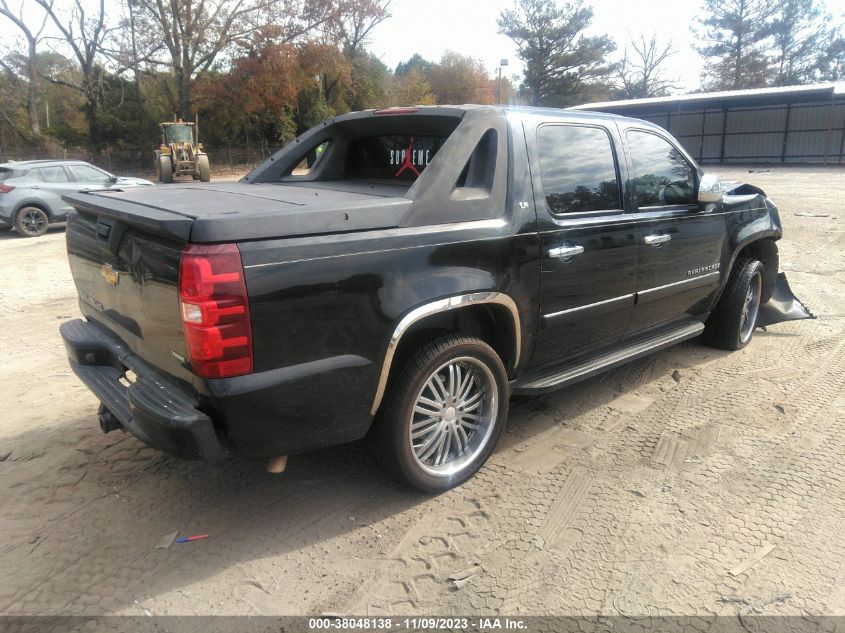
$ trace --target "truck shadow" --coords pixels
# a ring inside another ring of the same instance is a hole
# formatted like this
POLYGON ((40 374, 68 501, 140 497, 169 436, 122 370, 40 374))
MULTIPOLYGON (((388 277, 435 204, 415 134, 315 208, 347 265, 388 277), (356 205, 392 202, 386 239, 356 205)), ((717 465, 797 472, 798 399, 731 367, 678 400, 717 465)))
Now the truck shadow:
MULTIPOLYGON (((125 433, 101 434, 93 405, 89 414, 3 440, 0 452, 13 451, 0 465, 3 484, 6 546, 0 556, 0 585, 11 589, 0 595, 0 612, 8 614, 136 613, 137 605, 160 598, 168 605, 185 604, 174 592, 191 596, 183 590, 213 577, 221 596, 232 597, 233 587, 251 583, 275 592, 274 612, 301 613, 311 609, 337 610, 332 596, 348 595, 366 578, 359 560, 389 562, 396 545, 414 524, 438 507, 465 501, 473 483, 434 498, 403 489, 385 476, 360 443, 293 456, 284 475, 266 475, 265 463, 238 459, 217 463, 187 462, 159 454, 125 433), (182 535, 209 534, 208 540, 155 549, 162 537, 176 530, 182 535), (302 592, 321 578, 335 588, 315 595, 302 592)), ((512 406, 511 433, 504 435, 494 462, 520 441, 560 423, 560 409, 577 397, 579 415, 668 375, 682 358, 689 368, 717 360, 724 354, 691 345, 662 353, 547 396, 517 399, 512 406)), ((223 608, 226 613, 254 612, 234 599, 223 608)), ((208 594, 191 609, 208 614, 212 599, 208 594)))

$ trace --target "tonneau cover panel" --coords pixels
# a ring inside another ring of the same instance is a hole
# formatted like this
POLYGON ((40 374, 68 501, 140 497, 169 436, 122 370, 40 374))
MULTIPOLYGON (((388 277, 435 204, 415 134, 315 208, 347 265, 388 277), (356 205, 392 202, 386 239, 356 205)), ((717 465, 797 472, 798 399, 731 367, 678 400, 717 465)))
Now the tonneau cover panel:
POLYGON ((344 182, 322 182, 318 183, 276 184, 227 183, 172 185, 147 189, 109 193, 79 193, 66 195, 65 200, 78 209, 101 216, 120 219, 151 233, 192 242, 221 242, 390 228, 398 226, 412 204, 410 200, 403 198, 404 188, 386 185, 344 182))

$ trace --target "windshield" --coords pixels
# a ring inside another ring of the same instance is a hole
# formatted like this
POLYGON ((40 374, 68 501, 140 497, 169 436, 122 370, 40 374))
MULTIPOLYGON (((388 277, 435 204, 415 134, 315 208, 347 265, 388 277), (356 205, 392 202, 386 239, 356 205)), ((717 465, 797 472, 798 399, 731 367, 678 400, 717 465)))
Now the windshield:
POLYGON ((182 124, 164 126, 166 143, 193 143, 193 134, 191 126, 182 124))

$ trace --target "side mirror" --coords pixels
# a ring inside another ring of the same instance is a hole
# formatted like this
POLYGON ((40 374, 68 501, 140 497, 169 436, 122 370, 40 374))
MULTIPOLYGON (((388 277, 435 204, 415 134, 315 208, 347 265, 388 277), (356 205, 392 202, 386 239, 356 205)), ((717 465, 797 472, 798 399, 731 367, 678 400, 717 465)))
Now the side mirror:
POLYGON ((721 202, 723 198, 723 192, 720 177, 713 174, 704 174, 700 179, 698 186, 697 199, 699 203, 704 204, 721 202))
POLYGON ((109 182, 111 182, 113 184, 118 182, 118 177, 113 175, 109 177, 109 182))

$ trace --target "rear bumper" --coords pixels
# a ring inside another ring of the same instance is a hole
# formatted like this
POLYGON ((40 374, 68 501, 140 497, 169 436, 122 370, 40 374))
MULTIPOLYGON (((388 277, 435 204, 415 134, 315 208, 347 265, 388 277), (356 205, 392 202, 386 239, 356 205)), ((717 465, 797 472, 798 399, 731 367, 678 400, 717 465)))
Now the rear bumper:
POLYGON ((307 451, 357 440, 365 435, 372 421, 370 411, 374 389, 372 382, 373 373, 369 361, 357 356, 338 356, 311 363, 224 379, 199 379, 192 385, 176 380, 142 360, 119 337, 94 321, 73 320, 62 324, 60 331, 66 346, 71 368, 123 427, 145 443, 171 455, 189 459, 217 459, 233 452, 249 457, 266 457, 307 451), (123 377, 131 369, 137 379, 127 386, 123 377))
POLYGON ((114 416, 124 428, 148 445, 175 456, 188 459, 218 459, 226 456, 227 450, 218 438, 211 418, 197 408, 201 403, 191 389, 183 386, 147 364, 130 350, 123 342, 104 328, 90 321, 72 320, 61 325, 60 332, 64 340, 72 370, 114 416), (135 382, 126 384, 121 380, 129 369, 137 376, 135 382))

